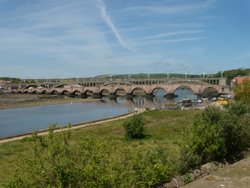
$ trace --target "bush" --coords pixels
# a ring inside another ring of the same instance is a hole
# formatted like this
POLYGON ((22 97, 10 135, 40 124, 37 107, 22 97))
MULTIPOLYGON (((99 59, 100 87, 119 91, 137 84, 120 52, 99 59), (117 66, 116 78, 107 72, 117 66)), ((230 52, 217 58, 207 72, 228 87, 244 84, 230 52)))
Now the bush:
POLYGON ((181 143, 180 162, 179 169, 180 173, 184 173, 191 169, 197 165, 195 162, 196 158, 202 160, 199 162, 204 163, 212 161, 221 161, 230 159, 235 159, 241 156, 242 152, 250 146, 250 118, 249 107, 243 103, 235 103, 230 105, 227 109, 222 110, 216 107, 212 106, 206 108, 203 112, 199 114, 195 117, 193 125, 189 133, 185 136, 182 145, 181 143))
POLYGON ((103 139, 99 137, 93 136, 82 137, 79 142, 71 142, 70 137, 70 132, 66 132, 54 134, 51 128, 49 135, 45 137, 40 137, 35 134, 29 141, 33 150, 33 154, 27 158, 23 159, 17 168, 16 173, 8 181, 5 186, 10 188, 23 187, 87 187, 119 187, 123 188, 130 187, 154 187, 171 179, 173 173, 172 164, 168 159, 165 149, 158 148, 157 145, 151 146, 150 150, 146 151, 138 147, 131 147, 128 142, 121 143, 111 138, 106 137, 103 139))
POLYGON ((222 128, 223 126, 223 130, 225 141, 225 145, 227 149, 227 158, 231 159, 241 157, 242 151, 246 149, 246 148, 250 146, 250 115, 248 112, 248 107, 246 104, 242 103, 233 103, 229 108, 222 122, 221 123, 222 128))
POLYGON ((186 146, 187 147, 182 146, 182 148, 180 150, 180 155, 178 167, 178 170, 180 174, 184 174, 188 172, 197 168, 201 164, 201 160, 200 156, 197 155, 193 153, 193 151, 186 146))
POLYGON ((224 116, 224 112, 219 109, 219 108, 210 106, 212 107, 210 107, 206 108, 201 114, 197 115, 194 121, 193 126, 191 130, 191 136, 189 137, 188 144, 191 151, 196 155, 200 156, 202 164, 213 160, 217 160, 223 158, 226 152, 225 143, 223 135, 223 129, 220 125, 220 123, 224 116))
POLYGON ((145 122, 143 118, 140 114, 136 114, 138 115, 135 115, 128 121, 123 124, 124 129, 125 127, 126 135, 127 137, 132 139, 137 138, 135 139, 140 139, 144 137, 145 137, 144 131, 145 133, 145 127, 144 129, 145 122))
POLYGON ((241 101, 242 101, 246 103, 250 104, 250 81, 248 80, 243 80, 243 83, 241 84, 236 85, 235 89, 234 87, 235 99, 241 101))

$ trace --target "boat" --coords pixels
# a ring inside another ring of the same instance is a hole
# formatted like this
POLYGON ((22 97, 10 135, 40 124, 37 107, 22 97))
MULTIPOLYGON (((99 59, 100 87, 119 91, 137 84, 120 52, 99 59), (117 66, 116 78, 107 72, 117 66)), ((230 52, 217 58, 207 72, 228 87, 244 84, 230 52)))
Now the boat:
POLYGON ((188 107, 192 106, 192 102, 191 99, 182 99, 180 102, 183 107, 188 107))

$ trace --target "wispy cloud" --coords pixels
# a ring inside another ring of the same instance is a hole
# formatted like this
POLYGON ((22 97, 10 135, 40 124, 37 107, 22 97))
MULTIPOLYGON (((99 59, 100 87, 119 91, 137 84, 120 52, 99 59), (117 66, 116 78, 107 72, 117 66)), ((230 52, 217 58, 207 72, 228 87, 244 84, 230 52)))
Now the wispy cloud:
POLYGON ((193 13, 196 11, 201 11, 208 8, 212 6, 215 1, 216 0, 208 0, 206 1, 202 1, 201 3, 191 4, 170 5, 160 6, 151 6, 137 6, 129 7, 122 10, 125 11, 139 11, 150 12, 160 14, 165 14, 188 13, 193 13))
POLYGON ((106 10, 106 7, 103 1, 104 0, 98 0, 97 3, 99 9, 100 9, 103 20, 105 21, 108 26, 112 31, 116 37, 119 42, 121 46, 127 49, 129 49, 122 38, 118 30, 115 26, 111 19, 106 10))
POLYGON ((196 34, 204 32, 201 30, 196 30, 190 31, 184 30, 182 31, 171 32, 156 34, 158 35, 149 36, 142 39, 145 40, 156 39, 168 37, 171 36, 187 35, 192 34, 196 34))
POLYGON ((188 38, 183 38, 169 39, 165 39, 161 40, 157 39, 148 40, 137 42, 136 45, 148 45, 157 44, 155 45, 159 44, 158 45, 160 44, 175 43, 188 42, 200 40, 204 39, 204 37, 186 37, 188 38))

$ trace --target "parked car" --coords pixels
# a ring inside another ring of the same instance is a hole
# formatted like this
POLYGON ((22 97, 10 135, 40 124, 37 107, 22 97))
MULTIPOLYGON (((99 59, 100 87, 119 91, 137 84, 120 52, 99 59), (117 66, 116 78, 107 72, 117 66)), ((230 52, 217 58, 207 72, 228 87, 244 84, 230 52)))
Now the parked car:
POLYGON ((217 97, 213 97, 212 96, 211 101, 217 101, 217 97))

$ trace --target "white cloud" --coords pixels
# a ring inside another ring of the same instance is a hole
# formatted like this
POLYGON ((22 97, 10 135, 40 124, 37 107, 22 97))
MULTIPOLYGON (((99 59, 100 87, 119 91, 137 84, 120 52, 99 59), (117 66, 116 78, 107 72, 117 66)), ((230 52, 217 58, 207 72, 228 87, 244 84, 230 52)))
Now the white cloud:
POLYGON ((147 40, 156 39, 163 38, 171 36, 185 35, 192 34, 198 34, 204 32, 200 30, 196 30, 190 31, 184 30, 182 31, 170 32, 157 34, 152 36, 149 36, 142 39, 143 40, 147 40))
POLYGON ((156 39, 141 41, 136 43, 136 45, 144 45, 148 44, 150 45, 155 44, 157 45, 170 43, 174 43, 187 42, 201 40, 205 38, 203 37, 186 37, 184 38, 168 39, 156 39))
POLYGON ((103 1, 104 0, 100 0, 96 1, 98 2, 97 4, 99 9, 100 9, 103 20, 105 21, 116 37, 119 42, 121 46, 127 49, 129 49, 122 38, 119 32, 113 23, 111 19, 106 10, 106 7, 103 1))
POLYGON ((202 1, 202 3, 190 4, 190 1, 189 4, 171 5, 165 5, 157 6, 153 5, 149 6, 137 6, 129 7, 122 10, 124 11, 145 11, 142 13, 149 12, 159 14, 177 14, 194 13, 198 11, 199 12, 211 7, 215 1, 216 0, 209 0, 205 1, 202 1))

